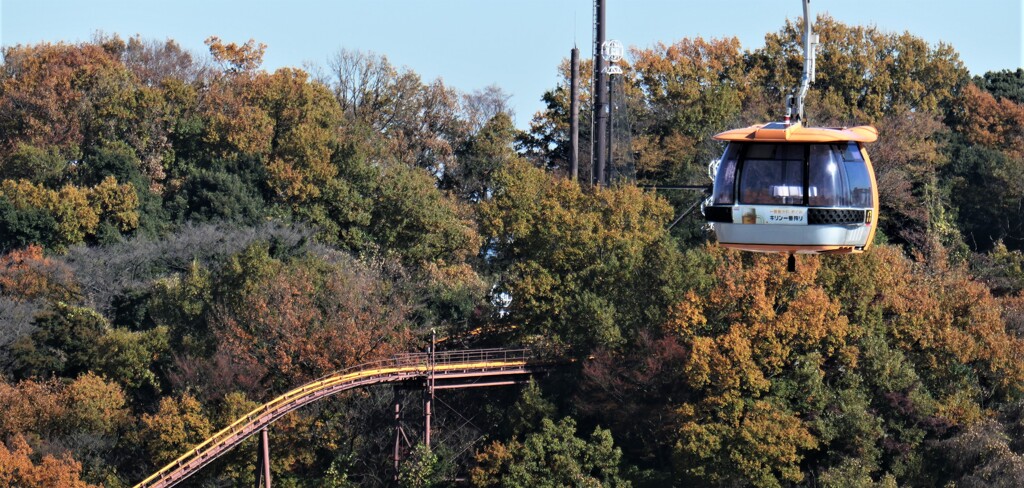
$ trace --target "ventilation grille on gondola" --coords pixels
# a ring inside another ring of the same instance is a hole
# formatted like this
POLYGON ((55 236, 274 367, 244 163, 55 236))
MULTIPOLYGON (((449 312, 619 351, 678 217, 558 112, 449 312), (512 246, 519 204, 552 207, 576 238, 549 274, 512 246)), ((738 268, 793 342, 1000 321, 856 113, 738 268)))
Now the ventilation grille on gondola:
POLYGON ((841 209, 819 208, 810 208, 808 211, 808 225, 815 225, 846 224, 855 224, 866 223, 865 210, 861 209, 841 209))
POLYGON ((708 206, 704 208, 705 219, 710 222, 733 223, 732 210, 731 206, 708 206))

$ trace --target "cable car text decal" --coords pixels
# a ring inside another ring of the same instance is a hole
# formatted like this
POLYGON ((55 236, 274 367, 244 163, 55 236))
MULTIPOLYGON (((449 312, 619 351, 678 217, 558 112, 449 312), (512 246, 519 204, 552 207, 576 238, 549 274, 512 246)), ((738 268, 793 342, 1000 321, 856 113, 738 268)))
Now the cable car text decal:
POLYGON ((787 225, 807 225, 807 207, 779 207, 757 206, 733 206, 733 222, 745 224, 764 224, 787 225))

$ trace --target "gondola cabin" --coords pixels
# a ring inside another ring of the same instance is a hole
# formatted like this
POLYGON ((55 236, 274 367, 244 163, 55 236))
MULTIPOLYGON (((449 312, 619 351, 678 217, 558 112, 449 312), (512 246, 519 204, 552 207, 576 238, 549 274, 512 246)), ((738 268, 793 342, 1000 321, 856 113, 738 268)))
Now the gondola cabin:
POLYGON ((837 129, 804 127, 800 124, 773 123, 718 133, 713 139, 729 142, 714 177, 712 204, 704 209, 706 219, 712 224, 721 246, 749 251, 793 253, 856 253, 866 250, 873 240, 878 212, 878 195, 874 172, 864 145, 878 139, 877 129, 870 126, 837 129))

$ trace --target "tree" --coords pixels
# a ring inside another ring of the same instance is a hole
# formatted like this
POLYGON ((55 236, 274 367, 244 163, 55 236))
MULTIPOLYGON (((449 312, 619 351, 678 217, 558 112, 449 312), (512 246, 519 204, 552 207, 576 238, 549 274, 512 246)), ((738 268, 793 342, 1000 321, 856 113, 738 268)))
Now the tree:
POLYGON ((71 302, 81 295, 72 270, 63 262, 44 256, 43 249, 37 245, 31 245, 23 249, 14 250, 0 257, 0 293, 17 301, 40 300, 47 300, 55 302, 71 302))
POLYGON ((117 379, 120 384, 134 391, 143 390, 160 392, 161 382, 156 370, 168 362, 170 353, 168 328, 159 326, 145 331, 131 331, 121 328, 110 329, 100 340, 97 347, 109 353, 94 365, 95 370, 117 379))
POLYGON ((159 187, 165 175, 161 162, 156 163, 156 167, 146 167, 137 155, 137 151, 123 141, 116 141, 86 148, 76 179, 84 186, 94 186, 97 194, 93 196, 94 206, 99 206, 101 221, 105 221, 116 228, 117 233, 129 233, 139 227, 147 231, 154 231, 167 224, 163 222, 167 217, 163 211, 161 195, 153 190, 159 187), (119 186, 117 182, 126 183, 119 186))
POLYGON ((70 431, 105 436, 112 439, 129 427, 130 417, 126 396, 118 385, 90 372, 81 376, 68 385, 65 393, 68 406, 68 417, 71 421, 70 431))
POLYGON ((466 125, 460 118, 459 95, 439 79, 425 84, 418 75, 407 68, 397 69, 383 56, 355 51, 340 50, 330 62, 333 77, 332 88, 347 120, 346 129, 350 137, 360 138, 370 136, 371 142, 360 143, 374 148, 371 155, 372 159, 397 159, 408 165, 426 168, 440 178, 452 161, 454 151, 466 135, 466 125))
POLYGON ((0 405, 9 415, 0 420, 0 432, 4 439, 22 435, 49 440, 58 439, 69 432, 75 422, 70 422, 69 407, 63 384, 57 380, 40 381, 29 379, 13 384, 0 380, 0 405))
POLYGON ((439 456, 433 451, 422 444, 417 444, 410 455, 403 463, 399 477, 399 485, 404 488, 426 488, 446 486, 449 481, 443 478, 444 471, 439 456))
POLYGON ((443 187, 454 190, 462 199, 471 202, 478 202, 489 198, 493 193, 491 186, 495 173, 517 157, 512 146, 517 133, 508 114, 499 111, 493 118, 487 120, 474 135, 469 137, 465 144, 456 153, 456 162, 454 168, 446 170, 445 176, 441 183, 443 187))
MULTIPOLYGON (((838 109, 834 115, 840 120, 825 120, 821 122, 849 125, 853 122, 872 123, 896 109, 906 107, 913 111, 944 114, 952 108, 960 91, 969 81, 968 72, 951 46, 941 43, 933 47, 923 40, 908 33, 885 33, 874 27, 848 26, 826 15, 819 15, 812 30, 821 37, 817 60, 817 75, 808 104, 817 98, 838 109)), ((788 21, 780 32, 767 34, 764 48, 754 52, 751 57, 755 69, 763 77, 763 86, 779 104, 786 93, 797 85, 802 65, 802 27, 796 22, 788 21)), ((812 122, 820 119, 813 113, 809 113, 812 122)))
MULTIPOLYGON (((791 412, 764 401, 728 405, 736 417, 729 419, 714 419, 706 418, 685 420, 680 432, 681 439, 677 445, 678 463, 685 475, 717 485, 737 483, 749 483, 755 486, 781 486, 782 482, 800 482, 804 478, 799 466, 801 451, 818 447, 815 439, 795 415, 791 412)), ((691 418, 689 410, 682 413, 683 419, 691 418)))
MULTIPOLYGON (((538 112, 532 117, 529 131, 517 137, 517 148, 521 154, 536 166, 551 169, 559 169, 563 171, 569 166, 571 157, 570 134, 570 71, 569 60, 563 60, 558 69, 560 81, 557 87, 544 93, 541 98, 545 105, 544 110, 538 112)), ((587 142, 592 140, 590 119, 592 99, 589 89, 592 85, 593 61, 588 59, 580 59, 579 98, 579 137, 580 143, 579 161, 590 161, 591 144, 587 142)), ((581 178, 587 180, 589 171, 584 168, 579 168, 581 178)))
POLYGON ((925 384, 938 396, 953 396, 960 391, 970 392, 976 384, 992 398, 1000 399, 1017 398, 1024 390, 1024 365, 1020 362, 1022 339, 1008 333, 997 303, 986 286, 968 277, 962 268, 951 266, 938 255, 929 263, 931 274, 920 271, 911 274, 909 286, 895 287, 887 291, 883 302, 884 312, 892 318, 887 331, 894 345, 902 349, 914 362, 925 384), (976 365, 967 370, 956 365, 976 365))
MULTIPOLYGON (((334 55, 329 64, 335 78, 333 82, 334 93, 345 115, 369 122, 371 115, 375 112, 392 108, 406 95, 411 95, 400 91, 403 85, 392 80, 398 74, 385 56, 343 49, 334 55)), ((377 129, 383 129, 384 125, 377 125, 377 129)))
POLYGON ((1015 71, 1009 70, 993 71, 987 72, 981 76, 975 76, 973 81, 976 85, 996 98, 1006 98, 1018 104, 1024 104, 1024 68, 1019 68, 1015 71))
POLYGON ((947 184, 951 203, 956 209, 956 225, 972 249, 977 252, 990 252, 1001 244, 1012 250, 1024 249, 1024 221, 1006 209, 1016 207, 1024 198, 1024 187, 1018 183, 1024 174, 1024 158, 1013 159, 1000 149, 967 143, 961 136, 955 138, 948 146, 950 165, 941 173, 947 184))
POLYGON ((160 401, 158 410, 152 414, 143 414, 140 419, 140 430, 139 434, 150 461, 157 466, 165 464, 177 458, 187 450, 207 438, 213 431, 208 418, 203 414, 201 404, 191 395, 186 393, 176 397, 164 397, 160 401))
POLYGON ((115 231, 132 231, 138 224, 138 200, 134 189, 131 184, 120 185, 112 178, 108 177, 92 188, 83 188, 72 185, 65 185, 58 191, 24 180, 3 180, 0 184, 0 210, 5 218, 1 225, 12 230, 9 245, 18 244, 20 248, 30 244, 39 244, 62 252, 69 246, 96 236, 101 222, 115 227, 115 231), (47 235, 44 231, 55 224, 55 232, 47 235), (5 200, 8 204, 2 205, 5 200))
POLYGON ((321 188, 338 173, 333 163, 333 154, 337 146, 337 129, 343 116, 326 85, 310 80, 305 72, 295 69, 280 69, 271 75, 256 76, 252 87, 257 105, 266 112, 273 125, 273 135, 270 141, 271 150, 266 160, 267 170, 267 183, 274 200, 296 206, 318 197, 321 188))
POLYGON ((53 184, 59 182, 64 175, 66 169, 67 161, 61 157, 59 148, 52 146, 41 148, 20 141, 7 157, 5 162, 0 168, 0 179, 23 179, 38 183, 48 183, 53 184))
POLYGON ((0 185, 0 195, 12 203, 17 209, 22 211, 41 210, 49 214, 57 225, 56 235, 48 236, 47 242, 39 242, 60 250, 85 239, 86 235, 93 233, 99 222, 99 218, 94 209, 89 205, 87 192, 77 187, 70 185, 65 186, 59 191, 50 190, 39 185, 34 185, 24 180, 5 180, 0 185))
POLYGON ((884 135, 879 142, 868 147, 878 183, 880 210, 879 226, 892 240, 909 243, 913 249, 926 250, 934 238, 948 245, 955 244, 959 237, 953 229, 952 216, 944 210, 949 206, 943 195, 939 180, 940 170, 948 160, 939 143, 947 134, 947 129, 935 114, 915 112, 905 107, 893 108, 893 113, 885 115, 877 124, 879 131, 884 135))
POLYGON ((86 44, 80 46, 64 44, 45 44, 8 47, 3 50, 4 68, 0 78, 0 113, 2 117, 1 155, 6 156, 19 142, 38 147, 55 147, 64 161, 76 160, 80 155, 80 146, 84 143, 83 125, 80 115, 85 90, 97 73, 116 64, 114 59, 98 45, 86 44))
POLYGON ((117 379, 125 387, 135 389, 147 387, 158 391, 160 384, 152 367, 168 354, 168 332, 166 328, 159 327, 146 331, 133 332, 118 328, 112 328, 103 316, 91 309, 58 303, 52 309, 38 315, 33 322, 37 329, 29 336, 23 336, 12 345, 16 373, 22 378, 59 376, 73 378, 90 371, 96 371, 117 379))
POLYGON ((13 203, 5 196, 0 195, 0 251, 6 252, 32 245, 45 245, 49 247, 57 247, 52 241, 58 232, 57 222, 49 213, 42 209, 30 207, 22 207, 13 203))
POLYGON ((137 210, 139 203, 139 199, 134 187, 130 184, 126 185, 119 185, 113 177, 109 176, 91 189, 89 197, 89 203, 96 213, 101 223, 113 226, 116 232, 121 233, 131 232, 139 226, 139 216, 137 210))
POLYGON ((508 418, 511 432, 513 436, 522 436, 533 430, 542 420, 554 418, 556 411, 555 405, 543 397, 542 390, 532 377, 522 391, 519 398, 510 410, 508 418))
POLYGON ((32 459, 33 450, 23 436, 19 435, 7 442, 0 443, 0 484, 30 488, 39 488, 59 486, 73 488, 88 488, 93 486, 81 480, 81 464, 68 456, 56 457, 47 453, 37 465, 32 459))
POLYGON ((665 475, 661 483, 669 483, 667 473, 671 468, 672 447, 677 437, 673 421, 676 417, 677 404, 687 398, 690 391, 683 379, 683 367, 688 358, 688 351, 672 333, 655 337, 656 331, 643 331, 633 345, 624 351, 600 348, 583 366, 582 383, 573 403, 579 406, 580 412, 605 423, 628 458, 641 467, 654 468, 665 475), (610 418, 605 412, 616 412, 610 418))
POLYGON ((1015 316, 1015 311, 1020 293, 1024 288, 1024 253, 1018 250, 1009 250, 1002 241, 996 241, 992 249, 985 254, 973 254, 971 261, 971 274, 988 286, 994 296, 1002 298, 1004 323, 1005 321, 1009 330, 1019 329, 1015 316))
POLYGON ((194 81, 203 72, 203 67, 194 60, 189 52, 181 47, 176 41, 169 39, 162 42, 153 40, 147 40, 137 35, 128 39, 120 56, 124 65, 132 71, 142 84, 149 86, 156 86, 168 80, 180 80, 186 82, 194 81))
POLYGON ((350 260, 331 263, 312 257, 285 263, 269 256, 265 246, 252 246, 232 260, 214 287, 214 296, 221 297, 214 303, 210 325, 216 338, 218 353, 237 368, 254 371, 257 383, 236 386, 258 398, 264 391, 279 391, 337 370, 407 350, 412 336, 405 320, 409 309, 402 296, 394 294, 375 271, 350 260))
POLYGON ((712 135, 725 129, 739 114, 744 96, 742 87, 747 83, 744 61, 737 38, 706 41, 700 38, 682 40, 670 45, 662 43, 648 49, 633 49, 631 53, 637 86, 644 100, 645 112, 637 119, 645 121, 636 142, 640 155, 637 161, 638 177, 649 181, 672 183, 690 183, 705 173, 706 164, 718 155, 719 147, 708 144, 712 135))
POLYGON ((37 329, 30 337, 23 337, 12 346, 15 357, 16 370, 21 378, 58 376, 75 377, 86 372, 99 363, 104 352, 97 346, 109 327, 106 319, 93 310, 58 303, 54 308, 36 317, 34 322, 37 329))
POLYGON ((1000 317, 999 307, 985 286, 967 279, 962 268, 952 265, 938 249, 927 264, 910 262, 897 248, 880 246, 860 257, 833 257, 802 263, 796 274, 782 272, 783 258, 710 249, 714 282, 693 290, 674 309, 665 331, 676 335, 686 352, 680 364, 681 379, 689 389, 678 404, 672 424, 679 428, 674 460, 682 480, 720 485, 738 483, 772 486, 800 480, 811 474, 833 480, 846 476, 900 483, 941 484, 950 478, 929 466, 929 441, 946 439, 954 429, 968 428, 983 418, 984 405, 997 405, 1019 396, 1024 379, 1018 366, 1020 345, 1000 317))
POLYGON ((251 224, 256 222, 264 215, 266 204, 257 189, 235 172, 199 169, 188 176, 182 187, 177 199, 171 207, 175 211, 180 212, 182 221, 205 222, 225 221, 251 224))
POLYGON ((613 445, 612 437, 607 430, 596 428, 587 441, 576 436, 576 422, 568 417, 556 423, 550 419, 542 419, 539 431, 526 435, 522 442, 513 439, 508 446, 496 441, 477 454, 477 464, 471 474, 471 483, 475 486, 526 486, 549 487, 573 486, 628 487, 630 483, 620 478, 619 473, 621 451, 613 445))
POLYGON ((965 113, 959 127, 967 137, 968 142, 1004 151, 1010 157, 1016 159, 1024 158, 1024 150, 1020 147, 1024 139, 1024 130, 1021 126, 1024 121, 1024 104, 1017 103, 1007 98, 999 99, 973 85, 969 85, 964 91, 964 106, 969 108, 965 113))
POLYGON ((434 178, 424 170, 400 165, 388 165, 381 170, 369 195, 374 204, 370 209, 370 219, 367 231, 384 256, 397 256, 404 264, 414 267, 433 262, 455 265, 466 262, 480 247, 480 237, 473 227, 470 209, 437 189, 434 178))
POLYGON ((262 63, 262 59, 267 46, 252 39, 240 46, 235 43, 224 43, 218 36, 210 36, 204 41, 215 61, 221 64, 227 73, 243 73, 255 71, 262 63))
POLYGON ((500 114, 504 114, 510 119, 514 118, 514 112, 508 103, 512 96, 508 94, 498 85, 493 84, 484 88, 462 96, 463 109, 470 128, 470 132, 474 134, 478 132, 491 120, 500 114))
POLYGON ((118 143, 131 148, 137 166, 136 171, 146 179, 145 183, 132 182, 140 189, 159 186, 164 177, 163 160, 172 153, 169 142, 170 126, 169 108, 161 87, 143 84, 119 57, 126 48, 121 39, 99 36, 95 42, 76 45, 56 45, 18 46, 5 50, 4 96, 0 98, 0 110, 6 123, 0 157, 16 156, 7 177, 27 178, 39 183, 45 182, 55 188, 75 178, 82 167, 89 173, 89 152, 96 148, 118 143))
POLYGON ((216 159, 233 160, 243 157, 258 158, 265 164, 272 149, 272 139, 274 135, 274 121, 264 108, 259 106, 257 100, 263 94, 258 90, 265 84, 257 83, 257 79, 263 79, 270 75, 262 72, 255 73, 243 72, 231 74, 230 70, 226 74, 213 78, 203 90, 193 95, 183 90, 184 101, 196 104, 194 120, 191 116, 185 120, 189 135, 196 138, 197 150, 191 160, 181 161, 187 164, 200 164, 204 160, 216 159), (192 101, 193 96, 199 99, 192 101))
POLYGON ((1024 456, 1010 449, 1008 436, 997 421, 989 419, 978 422, 960 433, 940 443, 938 451, 947 463, 945 467, 956 481, 956 486, 975 487, 989 486, 1000 487, 1011 487, 1024 483, 1024 456))
POLYGON ((97 482, 117 482, 113 466, 120 455, 118 442, 129 430, 134 421, 130 416, 125 395, 118 385, 91 373, 87 373, 72 381, 43 381, 26 380, 15 384, 0 383, 0 407, 9 414, 19 416, 0 421, 0 436, 9 440, 23 438, 29 441, 34 449, 41 453, 31 458, 38 462, 43 453, 58 454, 62 461, 74 459, 83 463, 75 468, 83 480, 97 482))
MULTIPOLYGON (((801 390, 814 388, 806 384, 837 364, 851 364, 853 349, 847 344, 851 330, 837 303, 811 283, 817 270, 812 262, 795 273, 782 273, 782 260, 760 255, 751 256, 715 249, 716 292, 703 296, 692 291, 673 309, 674 318, 665 325, 690 352, 682 366, 682 378, 693 392, 677 409, 679 439, 674 454, 677 471, 686 480, 716 484, 748 483, 757 486, 778 486, 785 482, 800 482, 804 476, 800 466, 804 455, 819 443, 797 412, 825 409, 825 404, 795 405, 777 398, 776 386, 787 378, 802 384, 801 390), (810 369, 805 373, 794 367, 799 364, 810 369)), ((825 398, 812 394, 808 396, 824 402, 825 398)))
POLYGON ((577 354, 585 354, 598 345, 616 346, 634 338, 637 332, 655 323, 679 291, 677 270, 662 264, 678 258, 678 251, 666 240, 665 227, 670 212, 664 202, 633 187, 621 186, 584 193, 576 183, 552 176, 523 162, 514 162, 496 173, 494 197, 478 205, 478 218, 486 245, 483 250, 489 269, 500 275, 492 295, 501 310, 500 320, 517 325, 519 334, 537 334, 557 343, 573 345, 577 354))

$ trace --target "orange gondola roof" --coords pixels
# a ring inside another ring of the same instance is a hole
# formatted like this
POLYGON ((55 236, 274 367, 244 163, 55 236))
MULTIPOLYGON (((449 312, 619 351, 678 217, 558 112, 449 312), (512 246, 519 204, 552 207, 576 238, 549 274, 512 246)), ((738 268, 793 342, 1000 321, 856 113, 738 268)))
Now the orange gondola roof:
POLYGON ((872 126, 860 126, 849 128, 826 128, 804 127, 799 123, 787 125, 779 122, 772 123, 725 131, 714 136, 714 140, 730 141, 795 142, 808 142, 812 143, 841 142, 847 141, 868 143, 876 141, 878 137, 878 130, 872 126))

